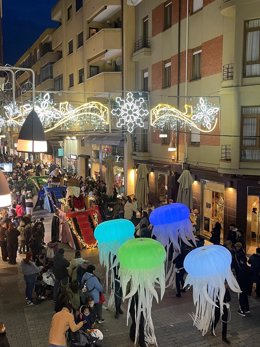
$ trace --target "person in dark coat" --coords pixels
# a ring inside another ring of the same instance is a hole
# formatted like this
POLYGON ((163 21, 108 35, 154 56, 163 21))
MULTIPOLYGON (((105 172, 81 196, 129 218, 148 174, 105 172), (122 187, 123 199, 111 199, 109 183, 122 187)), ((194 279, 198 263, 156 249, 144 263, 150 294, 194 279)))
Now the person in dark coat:
POLYGON ((251 295, 251 284, 250 269, 246 262, 240 261, 237 272, 237 281, 241 290, 241 293, 239 293, 239 308, 238 313, 242 316, 246 316, 246 313, 250 313, 248 295, 251 295))
MULTIPOLYGON (((226 289, 223 301, 224 305, 223 306, 223 312, 221 317, 222 325, 222 339, 224 343, 230 344, 230 342, 227 338, 227 326, 229 315, 228 316, 229 303, 231 300, 231 295, 226 285, 226 289)), ((215 315, 214 320, 212 324, 211 330, 211 334, 214 336, 216 336, 215 334, 215 330, 220 318, 220 307, 219 302, 217 299, 215 310, 215 315)))
POLYGON ((7 243, 6 234, 8 226, 8 225, 10 222, 10 220, 8 219, 4 219, 6 220, 3 220, 1 225, 0 226, 0 243, 2 258, 3 261, 8 261, 8 256, 7 243))
POLYGON ((0 322, 0 347, 10 347, 6 333, 6 328, 4 324, 5 323, 0 322))
POLYGON ((60 222, 58 212, 58 210, 56 210, 54 214, 52 219, 51 230, 51 238, 52 242, 58 242, 59 240, 59 230, 60 222))
POLYGON ((60 248, 53 258, 53 272, 55 276, 55 280, 53 296, 55 302, 57 299, 58 294, 60 287, 60 285, 66 286, 68 283, 69 276, 67 267, 68 268, 70 264, 70 263, 64 256, 64 249, 60 248))
MULTIPOLYGON (((132 321, 132 323, 130 327, 129 335, 130 339, 134 342, 135 341, 136 321, 136 312, 138 305, 138 294, 136 293, 132 298, 130 307, 129 311, 132 321)), ((145 341, 144 328, 144 319, 143 312, 141 312, 139 325, 139 329, 138 344, 140 347, 146 347, 145 341)))
POLYGON ((251 266, 250 271, 252 284, 255 283, 256 285, 256 290, 255 288, 256 295, 259 299, 260 295, 260 247, 256 249, 256 253, 254 254, 250 257, 248 262, 251 266))
POLYGON ((239 269, 241 264, 246 264, 247 262, 247 258, 244 250, 243 247, 242 243, 238 242, 236 242, 234 246, 234 261, 233 263, 236 275, 237 277, 238 275, 239 269))
POLYGON ((173 264, 175 264, 176 277, 175 278, 176 286, 177 294, 176 292, 176 297, 181 297, 181 291, 184 292, 185 292, 184 285, 184 279, 185 271, 183 263, 184 263, 185 255, 184 250, 182 250, 182 252, 178 254, 176 258, 173 260, 173 264))
POLYGON ((216 245, 219 245, 220 243, 221 226, 222 225, 218 222, 216 222, 214 227, 211 233, 212 235, 210 239, 210 243, 211 242, 216 245))
POLYGON ((20 235, 19 231, 15 227, 13 223, 10 223, 6 232, 7 247, 9 260, 9 264, 15 265, 16 263, 16 259, 18 247, 18 236, 20 235))

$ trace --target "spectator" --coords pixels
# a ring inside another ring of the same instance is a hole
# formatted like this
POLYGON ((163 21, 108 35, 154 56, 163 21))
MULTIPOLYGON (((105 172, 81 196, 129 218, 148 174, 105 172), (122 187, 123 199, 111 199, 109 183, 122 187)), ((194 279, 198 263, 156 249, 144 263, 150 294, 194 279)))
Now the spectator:
POLYGON ((220 243, 221 226, 222 225, 218 222, 216 222, 214 227, 211 233, 212 235, 210 239, 210 243, 211 242, 215 245, 219 245, 220 243))
POLYGON ((55 281, 53 297, 55 302, 57 299, 58 293, 61 285, 66 286, 68 283, 68 272, 67 268, 70 264, 68 260, 64 258, 64 249, 60 248, 53 258, 53 272, 55 276, 55 281))
POLYGON ((19 232, 15 227, 13 223, 10 223, 6 232, 7 247, 9 260, 9 264, 15 265, 16 264, 16 260, 18 247, 18 237, 20 233, 19 232))
POLYGON ((86 261, 81 257, 81 252, 78 250, 76 250, 75 254, 75 258, 70 261, 70 264, 68 268, 68 273, 71 279, 71 281, 73 281, 77 279, 77 270, 78 266, 82 264, 82 263, 86 261))
POLYGON ((135 208, 130 196, 127 196, 127 200, 124 206, 124 218, 130 220, 132 220, 133 216, 133 213, 138 211, 137 210, 136 208, 135 208))
POLYGON ((6 218, 2 220, 0 227, 0 243, 2 258, 3 261, 8 261, 8 257, 7 242, 6 231, 7 233, 8 226, 10 222, 10 219, 6 218))
POLYGON ((251 278, 252 283, 255 283, 256 285, 255 291, 258 298, 260 297, 260 248, 256 248, 256 253, 251 256, 248 261, 251 266, 250 270, 251 278))
POLYGON ((77 324, 75 323, 72 311, 71 305, 66 305, 68 306, 63 307, 61 311, 55 313, 52 319, 51 324, 49 335, 49 341, 50 347, 65 347, 67 346, 66 339, 66 333, 69 329, 73 332, 77 331, 77 330, 81 329, 85 322, 83 321, 82 321, 77 324))
POLYGON ((93 297, 94 303, 94 306, 98 319, 99 324, 104 322, 104 320, 102 317, 102 304, 100 301, 100 297, 103 292, 103 288, 99 280, 94 273, 95 269, 95 266, 90 264, 87 268, 86 272, 83 276, 81 281, 81 285, 83 288, 84 284, 87 288, 87 292, 93 297))
POLYGON ((25 198, 26 214, 28 215, 32 215, 33 213, 33 197, 31 191, 27 191, 25 198))
POLYGON ((22 260, 21 265, 22 273, 23 273, 26 286, 25 292, 26 300, 26 304, 29 306, 33 305, 32 297, 37 277, 39 273, 39 269, 32 260, 32 254, 30 253, 26 253, 26 258, 22 260))

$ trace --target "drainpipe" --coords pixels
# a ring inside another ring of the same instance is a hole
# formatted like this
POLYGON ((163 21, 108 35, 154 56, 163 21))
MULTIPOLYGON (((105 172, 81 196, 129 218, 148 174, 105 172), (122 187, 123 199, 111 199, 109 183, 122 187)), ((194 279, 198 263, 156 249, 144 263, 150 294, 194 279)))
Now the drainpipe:
MULTIPOLYGON (((189 34, 189 0, 187 0, 186 7, 187 5, 186 12, 186 26, 185 45, 185 87, 185 104, 187 103, 188 87, 188 52, 189 34)), ((187 126, 185 125, 184 143, 185 145, 185 153, 184 162, 186 162, 188 157, 187 135, 186 130, 187 130, 187 126)))
POLYGON ((122 82, 121 80, 122 87, 122 91, 124 91, 124 32, 125 34, 124 27, 125 23, 124 22, 124 13, 125 15, 124 6, 124 0, 121 0, 121 14, 122 18, 121 37, 122 55, 122 63, 121 68, 122 82))
MULTIPOLYGON (((177 109, 179 109, 180 103, 179 98, 180 100, 180 80, 181 70, 180 72, 181 64, 181 51, 180 53, 181 47, 181 0, 179 0, 178 3, 178 66, 177 71, 178 69, 177 82, 177 109)), ((177 127, 176 146, 177 149, 176 158, 177 163, 179 160, 179 123, 177 123, 177 127)))

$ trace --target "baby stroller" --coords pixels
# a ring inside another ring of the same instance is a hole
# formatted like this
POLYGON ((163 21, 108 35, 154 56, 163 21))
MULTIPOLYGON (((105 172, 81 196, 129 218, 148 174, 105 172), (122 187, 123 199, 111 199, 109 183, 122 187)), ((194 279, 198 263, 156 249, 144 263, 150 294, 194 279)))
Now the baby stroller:
POLYGON ((79 330, 75 332, 71 332, 71 330, 68 335, 69 347, 98 347, 98 341, 100 341, 100 338, 97 336, 93 336, 89 333, 83 331, 83 330, 79 330))

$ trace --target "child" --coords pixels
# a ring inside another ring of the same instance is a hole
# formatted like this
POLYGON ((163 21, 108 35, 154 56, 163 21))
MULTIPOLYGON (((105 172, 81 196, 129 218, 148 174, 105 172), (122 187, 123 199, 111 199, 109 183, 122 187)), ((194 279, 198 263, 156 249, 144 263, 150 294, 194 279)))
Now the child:
POLYGON ((85 330, 91 330, 93 327, 94 321, 95 323, 95 318, 92 313, 90 307, 84 305, 80 307, 80 311, 79 318, 78 316, 79 321, 84 321, 83 328, 85 330))
POLYGON ((10 347, 10 345, 7 338, 6 333, 6 329, 4 323, 0 322, 0 346, 3 347, 10 347))

